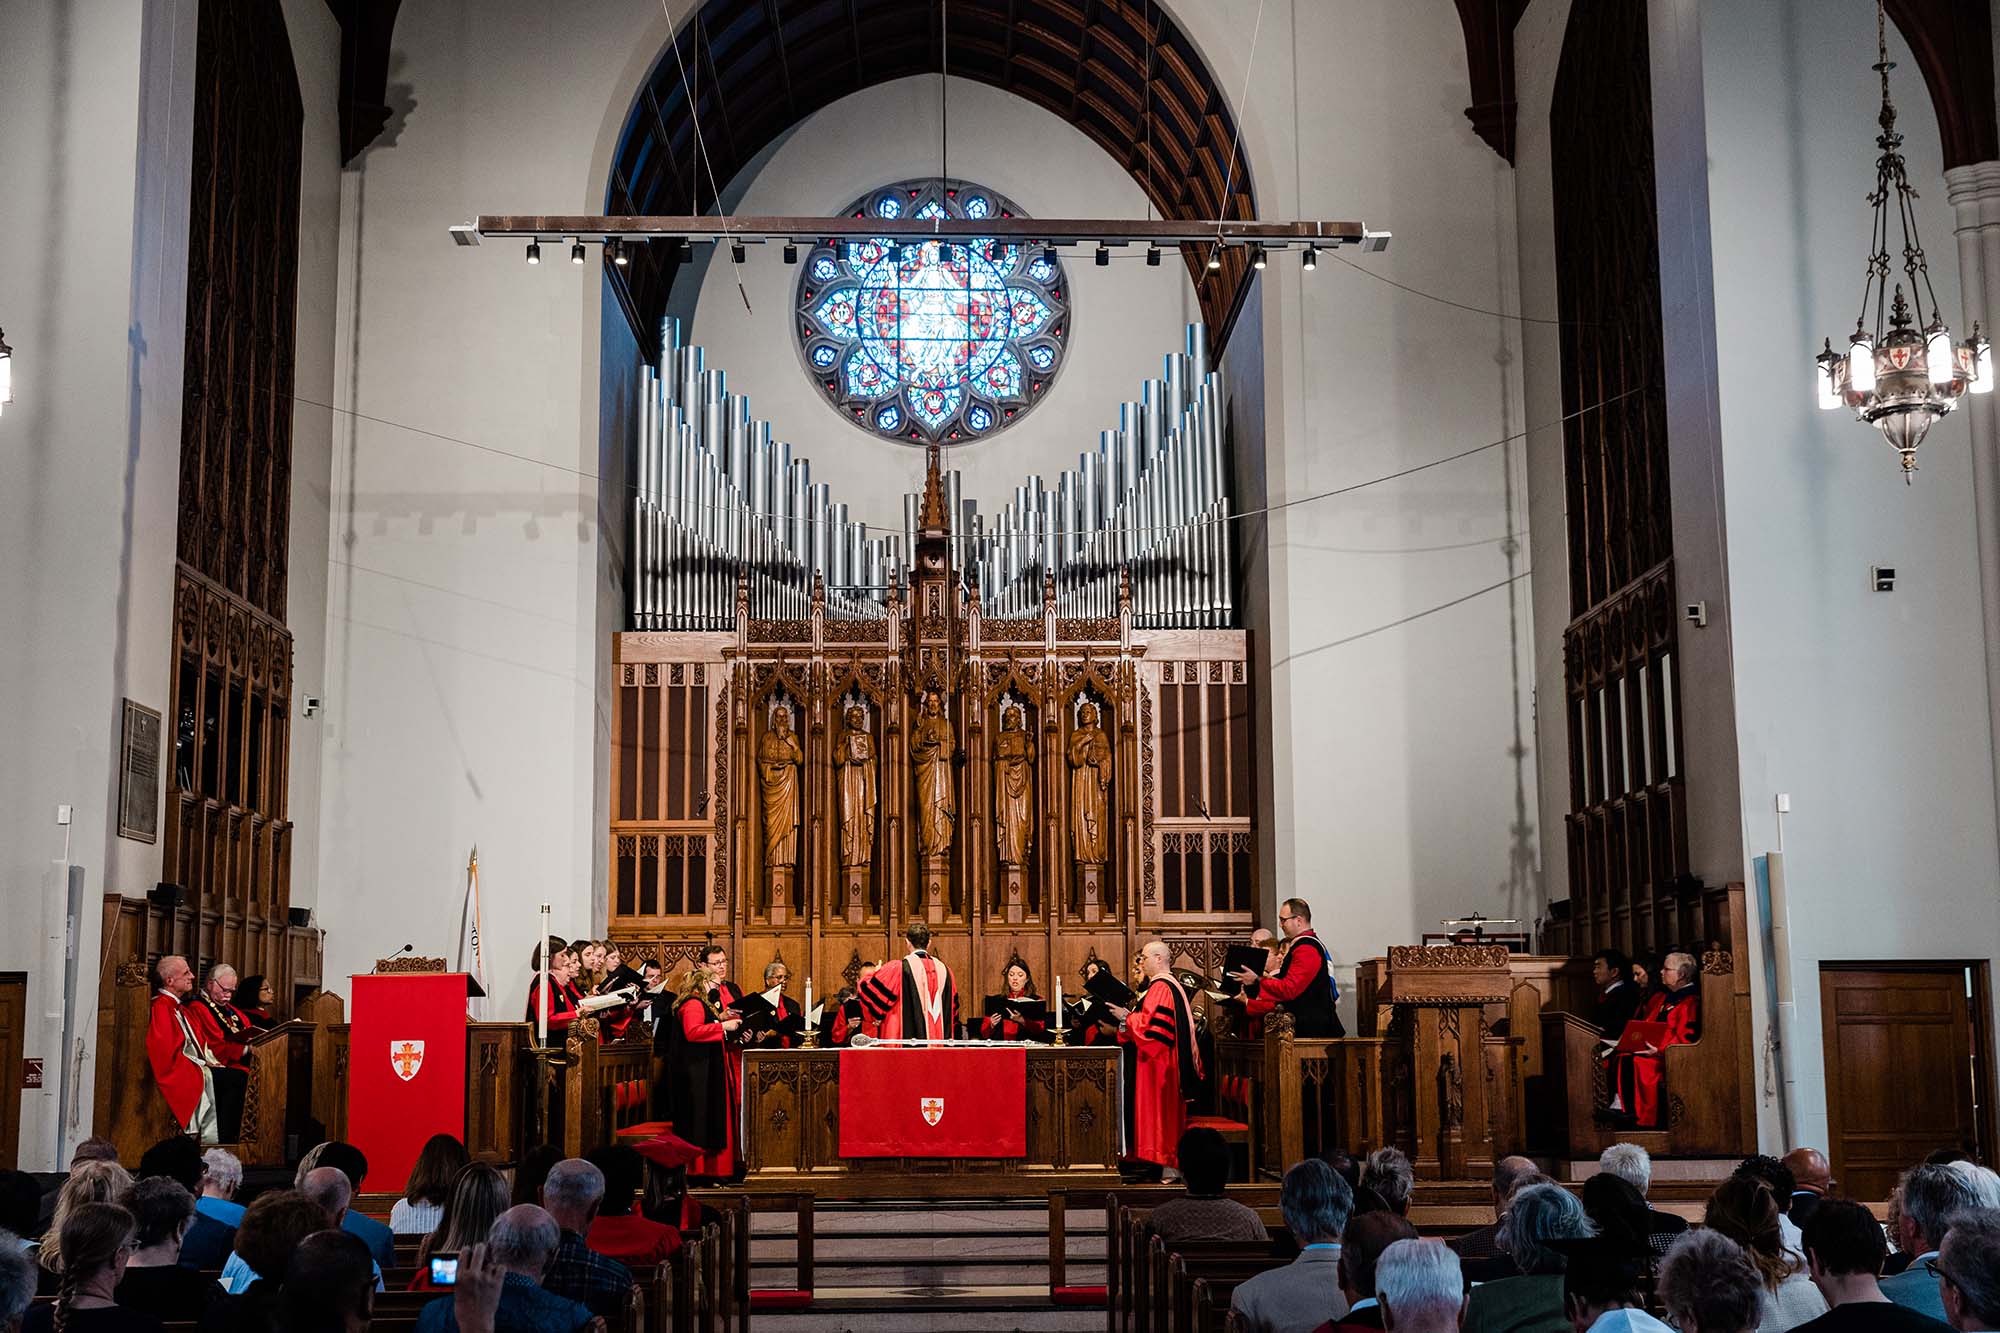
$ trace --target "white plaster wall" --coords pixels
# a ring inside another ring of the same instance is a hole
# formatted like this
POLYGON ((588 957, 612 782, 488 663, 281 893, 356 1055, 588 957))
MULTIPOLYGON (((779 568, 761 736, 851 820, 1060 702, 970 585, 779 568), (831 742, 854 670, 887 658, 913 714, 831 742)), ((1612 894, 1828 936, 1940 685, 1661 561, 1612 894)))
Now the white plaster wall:
MULTIPOLYGON (((1773 795, 1792 796, 1784 830, 1798 1022, 1789 1064, 1799 1083, 1795 1142, 1826 1141, 1818 969, 1822 960, 1989 959, 2000 953, 2000 885, 1968 440, 1963 420, 1947 419, 1930 433, 1913 487, 1900 484, 1893 453, 1844 413, 1813 410, 1810 357, 1824 336, 1851 328, 1869 219, 1861 195, 1873 182, 1875 90, 1871 6, 1860 0, 1780 0, 1753 6, 1704 0, 1688 31, 1699 39, 1704 110, 1724 489, 1729 493, 1727 543, 1746 861, 1777 845, 1773 795), (1899 570, 1893 594, 1870 592, 1867 575, 1874 563, 1899 570)), ((1936 125, 1915 63, 1891 26, 1892 78, 1933 279, 1949 320, 1958 313, 1958 282, 1936 125)), ((1775 1108, 1765 1108, 1766 1146, 1776 1145, 1775 1108)))
MULTIPOLYGON (((994 514, 1026 478, 1075 468, 1080 451, 1096 451, 1099 431, 1117 426, 1119 401, 1139 398, 1141 381, 1161 375, 1164 355, 1183 349, 1185 324, 1201 318, 1186 266, 1170 251, 1156 268, 1145 267, 1142 247, 1115 251, 1110 266, 1097 268, 1087 247, 1062 254, 1072 302, 1067 355, 1054 382, 1031 412, 999 434, 951 449, 964 494, 994 514)), ((922 488, 922 450, 863 431, 834 408, 807 373, 796 350, 794 300, 800 268, 783 266, 776 247, 753 247, 746 265, 708 261, 687 336, 706 347, 708 365, 726 370, 732 391, 749 394, 752 412, 814 463, 814 480, 828 482, 834 502, 847 501, 854 516, 902 532, 901 493, 922 488)), ((854 93, 808 118, 765 155, 733 207, 743 214, 830 214, 884 183, 935 175, 939 169, 936 123, 940 83, 935 75, 902 79, 854 93)), ((1150 217, 1142 188, 1102 148, 1061 117, 995 87, 955 78, 949 81, 951 175, 1005 194, 1032 217, 1150 217)))
POLYGON ((45 1090, 22 1094, 21 1165, 50 1168, 89 1130, 103 893, 141 894, 159 879, 159 847, 116 838, 116 760, 122 697, 166 711, 184 326, 187 172, 196 9, 193 0, 23 0, 0 13, 0 319, 16 352, 16 402, 0 420, 0 585, 0 729, 0 896, 10 928, 0 934, 0 969, 28 974, 27 1056, 46 1060, 45 1090), (58 1126, 64 950, 64 853, 83 873, 84 909, 78 923, 75 1044, 70 1047, 80 1116, 58 1126), (58 803, 75 807, 67 841, 54 820, 58 803))
POLYGON ((1518 328, 1509 320, 1456 308, 1390 286, 1379 277, 1484 311, 1513 311, 1519 304, 1510 168, 1470 131, 1462 33, 1450 8, 1382 3, 1267 5, 1251 78, 1242 78, 1254 24, 1226 22, 1218 6, 1192 6, 1187 17, 1231 90, 1247 86, 1244 141, 1265 215, 1355 218, 1396 233, 1389 251, 1303 273, 1289 257, 1262 275, 1264 494, 1242 502, 1293 505, 1269 516, 1262 553, 1269 571, 1268 630, 1259 636, 1260 688, 1269 691, 1274 892, 1308 898, 1344 978, 1352 964, 1465 911, 1530 917, 1543 901, 1534 826, 1537 801, 1530 713, 1532 612, 1523 559, 1510 564, 1504 539, 1525 540, 1524 460, 1518 443, 1439 461, 1517 433, 1523 424, 1518 328))

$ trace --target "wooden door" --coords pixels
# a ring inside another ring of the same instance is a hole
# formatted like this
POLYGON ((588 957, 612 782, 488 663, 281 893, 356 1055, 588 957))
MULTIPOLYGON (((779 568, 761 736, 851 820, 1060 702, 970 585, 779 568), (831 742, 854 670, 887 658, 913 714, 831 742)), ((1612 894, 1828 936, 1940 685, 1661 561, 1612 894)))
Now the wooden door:
POLYGON ((1959 1147, 1983 1157, 1976 1086, 1983 1081, 1984 1048, 1967 994, 1975 978, 1966 963, 1922 965, 1821 965, 1821 997, 1831 1164, 1842 1193, 1865 1200, 1888 1199, 1901 1172, 1939 1147, 1959 1147))
POLYGON ((24 973, 0 973, 0 1165, 14 1167, 18 1165, 25 1029, 27 1021, 26 978, 24 973))

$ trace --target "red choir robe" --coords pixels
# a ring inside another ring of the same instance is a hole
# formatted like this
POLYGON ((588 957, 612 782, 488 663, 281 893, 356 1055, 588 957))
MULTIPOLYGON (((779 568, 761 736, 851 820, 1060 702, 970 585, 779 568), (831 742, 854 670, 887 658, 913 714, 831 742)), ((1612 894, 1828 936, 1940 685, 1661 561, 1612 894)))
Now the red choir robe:
POLYGON ((537 972, 531 980, 526 1005, 526 1021, 532 1024, 537 1023, 539 1010, 546 1009, 548 1014, 548 1031, 552 1034, 565 1033, 578 1016, 577 1004, 578 996, 572 984, 552 981, 550 987, 552 1003, 544 1004, 541 1000, 542 973, 537 972))
POLYGON ((1128 1014, 1118 1039, 1134 1048, 1136 1068, 1133 1096, 1131 1157, 1177 1170, 1177 1145, 1186 1122, 1186 1095, 1202 1077, 1200 1055, 1195 1040, 1192 1006, 1179 982, 1168 975, 1152 979, 1138 1007, 1128 1014))
POLYGON ((247 1041, 255 1032, 254 1026, 233 1005, 216 1002, 203 995, 195 994, 183 1005, 183 1012, 189 1019, 197 1036, 225 1066, 247 1070, 247 1041))
POLYGON ((1278 974, 1260 979, 1245 987, 1245 1014, 1256 1020, 1282 1006, 1293 1014, 1298 1037, 1327 1038, 1344 1036, 1344 1029, 1334 1009, 1335 998, 1325 948, 1311 930, 1290 939, 1278 974))
MULTIPOLYGON (((674 1134, 704 1151, 686 1167, 689 1177, 728 1178, 734 1176, 739 1160, 737 1124, 741 1102, 742 1052, 699 996, 689 996, 668 1020, 669 1038, 668 1072, 674 1134)), ((725 982, 715 993, 719 1007, 726 1010, 742 996, 734 986, 725 982)))
POLYGON ((880 1023, 879 1037, 884 1040, 906 1039, 939 1041, 952 1039, 957 1033, 957 1000, 954 983, 948 968, 940 961, 918 950, 896 964, 879 968, 860 989, 865 1011, 880 1023))
POLYGON ((160 991, 152 998, 146 1044, 148 1060, 153 1076, 178 1124, 184 1128, 194 1128, 205 1112, 212 1125, 214 1113, 214 1100, 206 1069, 186 1054, 190 1043, 198 1047, 201 1042, 180 1001, 169 992, 160 991))
MULTIPOLYGON (((1048 1024, 1038 1021, 1017 1022, 1002 1015, 987 1015, 980 1020, 979 1035, 988 1040, 1046 1042, 1050 1039, 1048 1024)), ((1008 999, 1036 999, 1031 995, 1008 995, 1008 999)))
MULTIPOLYGON (((1661 1123, 1661 1092, 1663 1085, 1664 1061, 1662 1055, 1614 1054, 1611 1058, 1614 1081, 1614 1108, 1630 1113, 1639 1128, 1658 1128, 1661 1123)), ((1655 993, 1637 1015, 1637 1020, 1666 1022, 1667 1031, 1659 1049, 1693 1042, 1699 1035, 1699 987, 1690 985, 1685 990, 1655 993)))

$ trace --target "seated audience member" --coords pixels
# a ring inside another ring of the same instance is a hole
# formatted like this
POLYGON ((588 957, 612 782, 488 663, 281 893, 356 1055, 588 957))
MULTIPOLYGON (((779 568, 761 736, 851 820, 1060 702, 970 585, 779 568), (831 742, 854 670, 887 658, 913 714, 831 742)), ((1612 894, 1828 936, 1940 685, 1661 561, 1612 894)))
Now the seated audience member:
POLYGON ((1176 1148, 1186 1194, 1153 1208, 1148 1224, 1154 1233, 1169 1241, 1218 1241, 1269 1242, 1269 1233, 1255 1210, 1224 1196, 1231 1164, 1229 1145, 1215 1129, 1197 1126, 1182 1133, 1176 1148))
POLYGON ((281 1333, 284 1327, 279 1293, 288 1276, 290 1260, 307 1237, 334 1225, 326 1210, 295 1189, 263 1193, 248 1206, 238 1230, 232 1260, 240 1260, 252 1276, 250 1282, 238 1292, 224 1296, 199 1318, 198 1333, 281 1333))
POLYGON ((681 1229, 648 1219, 637 1210, 636 1201, 645 1176, 645 1160, 634 1147, 615 1144, 592 1152, 586 1159, 602 1173, 604 1184, 603 1199, 597 1215, 584 1234, 588 1248, 597 1253, 633 1266, 658 1264, 668 1259, 682 1247, 681 1229))
POLYGON ((573 1158, 559 1161, 550 1172, 542 1191, 542 1207, 560 1229, 554 1254, 541 1280, 546 1291, 582 1303, 598 1315, 617 1316, 625 1309, 635 1282, 625 1265, 591 1250, 585 1240, 606 1191, 603 1172, 585 1160, 573 1158))
POLYGON ((1336 1328, 1357 1333, 1361 1330, 1382 1330, 1381 1305, 1374 1294, 1376 1266, 1382 1253, 1398 1241, 1417 1238, 1416 1228, 1405 1219, 1383 1208, 1367 1215, 1351 1215, 1343 1236, 1337 1270, 1347 1313, 1337 1321, 1330 1320, 1318 1326, 1313 1333, 1333 1333, 1336 1328))
POLYGON ((542 1189, 552 1168, 564 1158, 561 1150, 549 1144, 539 1144, 528 1149, 513 1172, 512 1203, 516 1205, 525 1203, 538 1205, 542 1189))
POLYGON ((1762 1279, 1765 1295, 1758 1333, 1783 1333, 1826 1313, 1828 1304, 1811 1282, 1802 1258, 1796 1258, 1783 1244, 1778 1207, 1768 1184, 1756 1175, 1738 1173, 1718 1187, 1707 1203, 1703 1224, 1743 1246, 1762 1279))
POLYGON ((54 1302, 35 1306, 22 1322, 26 1333, 161 1333, 165 1323, 152 1314, 120 1306, 114 1294, 127 1265, 134 1229, 131 1213, 114 1204, 85 1203, 66 1213, 60 1233, 60 1248, 63 1255, 60 1286, 54 1302))
POLYGON ((1447 1242, 1459 1257, 1468 1281, 1485 1282, 1515 1273, 1512 1263, 1498 1244, 1498 1235, 1509 1199, 1521 1186, 1542 1177, 1533 1160, 1518 1156, 1503 1156, 1495 1162, 1492 1179, 1493 1222, 1457 1237, 1447 1242))
POLYGON ((42 1188, 38 1181, 29 1173, 9 1168, 0 1168, 0 1229, 14 1239, 13 1248, 29 1253, 31 1263, 36 1244, 33 1238, 38 1235, 42 1201, 42 1188))
MULTIPOLYGON (((208 1159, 191 1136, 177 1133, 153 1145, 141 1157, 134 1179, 141 1181, 154 1178, 171 1179, 182 1186, 193 1199, 198 1199, 208 1186, 208 1159)), ((180 1262, 183 1267, 215 1269, 223 1264, 233 1243, 234 1227, 202 1216, 197 1208, 194 1220, 181 1244, 180 1262)))
POLYGON ((1457 1257, 1441 1240, 1405 1239, 1388 1246, 1376 1263, 1374 1287, 1381 1314, 1382 1327, 1395 1333, 1457 1333, 1466 1317, 1464 1281, 1457 1257))
MULTIPOLYGON (((306 1173, 298 1192, 307 1200, 321 1209, 327 1219, 325 1227, 341 1228, 352 1199, 352 1192, 345 1175, 335 1167, 319 1166, 306 1173)), ((255 1269, 240 1247, 224 1265, 219 1279, 223 1289, 232 1294, 241 1293, 260 1277, 270 1276, 255 1269)), ((379 1264, 376 1270, 377 1289, 381 1284, 379 1264)))
POLYGON ((366 1245, 359 1237, 331 1228, 307 1236, 291 1259, 279 1297, 285 1333, 360 1333, 368 1328, 373 1313, 374 1263, 366 1245))
MULTIPOLYGON (((604 1323, 586 1306, 549 1291, 543 1281, 562 1236, 556 1221, 539 1206, 525 1204, 512 1207, 494 1222, 486 1249, 488 1259, 505 1273, 493 1322, 496 1333, 578 1333, 579 1329, 601 1331, 604 1323)), ((417 1333, 463 1333, 454 1294, 431 1302, 422 1309, 416 1324, 417 1333)))
POLYGON ((63 1270, 62 1239, 63 1224, 75 1210, 90 1204, 115 1203, 126 1194, 133 1182, 132 1176, 114 1160, 91 1159, 75 1163, 57 1194, 55 1208, 37 1256, 43 1273, 40 1282, 41 1294, 50 1295, 57 1291, 63 1270))
POLYGON ((439 1133, 431 1136, 426 1142, 411 1170, 403 1197, 392 1206, 389 1225, 394 1236, 427 1235, 436 1230, 453 1180, 470 1159, 463 1143, 451 1134, 439 1133))
POLYGON ((1879 1328, 1885 1333, 1943 1333, 1939 1321, 1890 1301, 1882 1292, 1879 1277, 1888 1250, 1881 1227, 1865 1206, 1844 1199, 1820 1199, 1805 1229, 1804 1240, 1809 1276, 1830 1307, 1829 1312, 1799 1327, 1818 1333, 1865 1333, 1879 1328))
MULTIPOLYGON (((80 1164, 90 1161, 119 1162, 119 1155, 116 1147, 107 1137, 93 1136, 82 1140, 74 1150, 67 1171, 73 1173, 80 1164)), ((37 1225, 28 1233, 38 1238, 48 1235, 60 1189, 50 1191, 43 1196, 37 1225)))
POLYGON ((1351 1188, 1323 1162, 1309 1159, 1289 1167, 1282 1181, 1279 1204, 1287 1226, 1301 1250, 1291 1264, 1257 1274, 1234 1288, 1230 1302, 1232 1328, 1239 1324, 1248 1333, 1296 1333, 1313 1328, 1330 1314, 1337 1322, 1348 1310, 1339 1281, 1341 1239, 1352 1203, 1351 1188))
POLYGON ((430 1289, 428 1264, 432 1256, 449 1257, 485 1242, 494 1221, 511 1206, 510 1188, 503 1172, 487 1163, 473 1161, 460 1171, 453 1182, 437 1229, 421 1242, 416 1255, 417 1273, 410 1289, 430 1289))
POLYGON ((1651 1256, 1650 1227, 1651 1211, 1639 1191, 1628 1182, 1607 1172, 1600 1172, 1588 1179, 1578 1194, 1598 1236, 1630 1241, 1651 1256))
POLYGON ((1474 1289, 1466 1311, 1465 1333, 1564 1333, 1571 1328, 1564 1307, 1563 1276, 1567 1260, 1552 1243, 1586 1238, 1594 1233, 1592 1225, 1577 1197, 1557 1183, 1524 1186, 1513 1195, 1500 1234, 1500 1243, 1519 1271, 1517 1275, 1485 1283, 1474 1289))
POLYGON ((149 1313, 166 1322, 196 1319, 223 1293, 214 1278, 179 1263, 182 1241, 195 1217, 195 1202, 180 1182, 164 1177, 139 1179, 123 1201, 135 1222, 134 1248, 115 1294, 120 1305, 149 1313))
POLYGON ((1787 1152, 1781 1163, 1793 1175, 1794 1185, 1786 1215, 1802 1231, 1821 1200, 1832 1193, 1834 1185, 1828 1161, 1824 1154, 1815 1148, 1801 1147, 1787 1152))
POLYGON ((1414 1173, 1408 1158, 1395 1147, 1382 1147, 1369 1154, 1361 1170, 1361 1184, 1381 1197, 1391 1210, 1401 1215, 1407 1215, 1414 1184, 1414 1173))
MULTIPOLYGON (((1574 1333, 1672 1333, 1668 1326, 1647 1312, 1638 1289, 1651 1257, 1644 1230, 1618 1219, 1611 1230, 1587 1238, 1558 1243, 1568 1259, 1563 1279, 1565 1309, 1574 1333)), ((1617 1181, 1622 1188, 1631 1190, 1625 1182, 1617 1181)))
MULTIPOLYGON (((350 1208, 340 1223, 342 1229, 358 1236, 368 1245, 373 1258, 379 1268, 394 1267, 394 1233, 387 1225, 350 1208)), ((319 1146, 321 1155, 316 1165, 336 1168, 344 1174, 350 1187, 351 1195, 357 1197, 362 1194, 369 1165, 363 1153, 351 1144, 339 1141, 332 1141, 319 1146)))
POLYGON ((1885 1205, 1884 1231, 1890 1252, 1885 1262, 1883 1272, 1884 1279, 1902 1272, 1913 1263, 1915 1256, 1901 1248, 1900 1240, 1902 1233, 1902 1190, 1900 1182, 1890 1193, 1885 1205))
POLYGON ((1597 989, 1593 1004, 1593 1022, 1606 1038, 1615 1043, 1646 997, 1641 989, 1631 978, 1631 963, 1624 953, 1615 949, 1605 949, 1594 955, 1592 961, 1592 980, 1597 989))
POLYGON ((236 1156, 221 1148, 214 1148, 201 1155, 206 1174, 195 1202, 196 1217, 182 1243, 181 1265, 190 1269, 219 1270, 233 1249, 235 1233, 244 1213, 244 1206, 233 1201, 242 1181, 243 1167, 236 1156))
MULTIPOLYGON (((1618 1177, 1635 1188, 1643 1200, 1649 1195, 1652 1175, 1651 1159, 1646 1149, 1636 1144, 1618 1143, 1604 1150, 1599 1159, 1600 1171, 1618 1177)), ((1654 1254, 1661 1257, 1688 1228, 1686 1219, 1678 1215, 1653 1209, 1649 1206, 1648 1242, 1654 1254)))
POLYGON ((14 1232, 0 1232, 0 1333, 19 1333, 23 1318, 35 1298, 38 1279, 37 1269, 25 1242, 14 1232))
POLYGON ((1759 1154, 1742 1160, 1733 1174, 1751 1176, 1761 1180, 1769 1187, 1779 1212, 1781 1233, 1785 1250, 1803 1264, 1803 1250, 1799 1224, 1788 1215, 1796 1189, 1796 1180, 1790 1169, 1778 1159, 1759 1154))
POLYGON ((1905 1173, 1898 1187, 1901 1203, 1899 1247, 1914 1257, 1907 1269, 1881 1282, 1881 1289, 1892 1301, 1942 1321, 1945 1315, 1939 1279, 1926 1265, 1937 1257, 1951 1220, 1957 1213, 2000 1206, 2000 1192, 1979 1169, 1961 1161, 1946 1165, 1921 1165, 1905 1173))
POLYGON ((1763 1279, 1746 1249, 1718 1232, 1698 1229, 1675 1241, 1661 1264, 1657 1277, 1657 1298, 1680 1333, 1753 1333, 1762 1318, 1766 1294, 1763 1279))
POLYGON ((1964 1333, 2000 1330, 2000 1209, 1984 1208, 1955 1217, 1942 1243, 1936 1265, 1942 1300, 1950 1326, 1964 1333))

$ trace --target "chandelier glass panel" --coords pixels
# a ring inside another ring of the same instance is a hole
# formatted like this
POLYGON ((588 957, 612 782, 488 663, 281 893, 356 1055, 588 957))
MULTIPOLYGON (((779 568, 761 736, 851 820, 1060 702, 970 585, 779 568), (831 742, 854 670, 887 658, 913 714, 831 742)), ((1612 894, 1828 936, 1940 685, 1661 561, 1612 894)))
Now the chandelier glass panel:
POLYGON ((1851 408, 1859 420, 1875 426, 1898 455, 1906 483, 1916 471, 1916 452, 1932 425, 1953 409, 1964 392, 1989 393, 1993 382, 1989 343, 1975 324, 1969 337, 1954 344, 1933 290, 1914 212, 1917 193, 1909 182, 1887 76, 1895 64, 1887 58, 1885 14, 1878 0, 1877 31, 1881 102, 1876 185, 1867 197, 1874 211, 1861 310, 1843 351, 1833 350, 1829 337, 1818 357, 1818 403, 1822 409, 1851 408), (1891 213, 1900 234, 1903 278, 1892 285, 1891 213))

